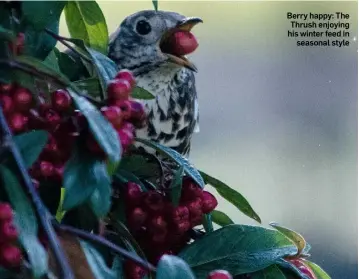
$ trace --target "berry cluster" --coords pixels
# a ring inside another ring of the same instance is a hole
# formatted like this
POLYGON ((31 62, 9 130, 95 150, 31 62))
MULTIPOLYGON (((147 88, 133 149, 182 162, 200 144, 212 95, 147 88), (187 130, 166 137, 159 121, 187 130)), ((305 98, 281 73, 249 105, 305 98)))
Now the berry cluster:
POLYGON ((13 214, 11 206, 7 203, 0 203, 0 266, 10 269, 11 268, 16 268, 20 266, 22 259, 22 255, 21 250, 14 244, 18 237, 18 233, 16 228, 13 223, 13 214))
MULTIPOLYGON (((27 131, 36 130, 47 130, 49 133, 49 139, 38 160, 30 169, 30 173, 36 183, 44 181, 58 182, 62 182, 64 166, 70 157, 75 142, 83 141, 90 152, 99 156, 104 157, 104 153, 89 131, 86 119, 79 111, 74 109, 73 105, 73 101, 68 91, 63 89, 59 89, 53 92, 48 96, 41 94, 35 96, 27 89, 15 84, 0 84, 0 103, 11 131, 16 135, 27 131)), ((119 136, 120 143, 125 152, 134 139, 135 128, 143 125, 146 118, 144 110, 141 104, 131 99, 130 95, 135 83, 133 75, 128 70, 123 70, 118 73, 114 80, 111 81, 108 86, 108 99, 105 106, 101 107, 101 112, 115 128, 119 136)))
MULTIPOLYGON (((211 193, 204 191, 191 179, 186 177, 183 182, 180 202, 176 207, 172 205, 168 196, 164 191, 151 190, 143 192, 138 184, 131 182, 127 183, 125 196, 127 221, 129 229, 136 239, 145 253, 148 260, 155 265, 164 254, 177 254, 187 243, 190 239, 189 231, 194 227, 201 224, 203 215, 211 212, 218 204, 216 199, 211 193)), ((128 278, 143 278, 138 274, 144 274, 144 271, 130 265, 127 269, 128 278)))

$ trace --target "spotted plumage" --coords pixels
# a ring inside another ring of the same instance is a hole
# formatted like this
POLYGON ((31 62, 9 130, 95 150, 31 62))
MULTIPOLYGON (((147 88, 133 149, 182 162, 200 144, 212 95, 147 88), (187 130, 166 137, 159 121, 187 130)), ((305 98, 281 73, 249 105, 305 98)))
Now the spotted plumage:
POLYGON ((184 155, 189 155, 192 133, 199 131, 198 124, 199 119, 197 94, 195 84, 194 65, 184 57, 177 57, 161 51, 161 40, 169 32, 178 28, 188 28, 201 21, 196 18, 186 18, 178 13, 159 11, 141 11, 126 18, 115 33, 110 37, 109 57, 117 63, 120 69, 130 69, 136 77, 137 86, 141 87, 153 94, 156 98, 149 100, 141 100, 145 107, 148 117, 148 125, 136 132, 138 137, 150 139, 176 150, 184 155))

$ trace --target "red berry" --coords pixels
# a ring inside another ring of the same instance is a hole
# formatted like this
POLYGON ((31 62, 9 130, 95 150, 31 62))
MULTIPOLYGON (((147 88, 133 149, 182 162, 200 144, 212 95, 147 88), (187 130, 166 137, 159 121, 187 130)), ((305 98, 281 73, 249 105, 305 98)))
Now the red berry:
POLYGON ((12 220, 13 216, 13 212, 11 207, 9 203, 0 203, 0 222, 12 220))
POLYGON ((131 144, 132 144, 134 139, 134 135, 130 133, 129 132, 129 131, 125 129, 120 129, 122 130, 117 131, 117 133, 119 137, 122 149, 123 149, 123 152, 127 152, 126 151, 131 144))
POLYGON ((54 177, 57 181, 61 182, 63 178, 64 168, 64 166, 55 166, 54 169, 54 177))
POLYGON ((71 97, 68 91, 63 89, 59 89, 52 93, 52 105, 54 109, 60 112, 63 112, 67 110, 71 107, 72 101, 71 97))
POLYGON ((117 75, 116 74, 115 79, 123 79, 129 82, 131 87, 134 87, 136 83, 135 79, 131 71, 125 69, 120 71, 119 71, 117 75))
POLYGON ((176 232, 176 233, 181 234, 185 233, 186 232, 191 228, 191 224, 190 221, 186 220, 182 221, 180 221, 175 223, 174 225, 176 232))
POLYGON ((217 200, 216 199, 210 192, 204 191, 203 190, 202 197, 202 212, 206 214, 209 213, 214 210, 214 209, 218 204, 217 200))
POLYGON ((8 221, 0 223, 0 243, 3 242, 11 242, 16 240, 18 236, 18 233, 16 228, 12 222, 13 221, 8 221))
POLYGON ((10 96, 6 95, 0 95, 0 105, 5 115, 11 112, 13 108, 13 102, 10 96))
POLYGON ((189 211, 187 207, 185 206, 178 206, 178 207, 170 209, 170 211, 169 216, 172 221, 173 219, 173 222, 177 222, 188 221, 189 219, 189 211))
POLYGON ((19 248, 13 245, 7 243, 0 246, 0 265, 6 268, 15 268, 20 266, 22 260, 22 256, 21 252, 19 248))
POLYGON ((108 94, 108 98, 111 100, 128 100, 129 97, 131 92, 131 85, 128 80, 122 79, 114 79, 109 82, 107 89, 108 94))
POLYGON ((8 123, 11 130, 15 133, 17 133, 25 131, 27 128, 29 118, 24 115, 20 113, 16 113, 16 112, 9 116, 8 123))
POLYGON ((14 85, 13 83, 7 83, 9 84, 3 83, 1 83, 0 86, 0 94, 8 94, 12 89, 13 91, 14 85))
POLYGON ((127 183, 126 196, 126 200, 130 206, 135 206, 139 203, 141 199, 143 194, 140 186, 137 184, 133 182, 129 182, 127 183))
POLYGON ((148 272, 142 267, 133 262, 129 260, 127 260, 124 265, 125 272, 126 276, 127 279, 141 279, 146 276, 148 272))
POLYGON ((122 124, 122 113, 120 108, 115 106, 104 106, 106 107, 102 107, 101 110, 102 113, 115 128, 120 128, 122 124))
POLYGON ((154 217, 149 221, 148 228, 153 234, 160 233, 158 234, 165 232, 167 229, 167 222, 166 222, 164 217, 160 215, 158 215, 154 217))
POLYGON ((135 207, 129 215, 129 219, 128 217, 130 228, 136 230, 143 226, 145 222, 147 217, 147 213, 141 208, 139 207, 135 207))
POLYGON ((185 177, 182 186, 181 200, 184 201, 191 201, 197 198, 198 197, 202 197, 202 190, 191 178, 187 177, 185 177))
POLYGON ((208 276, 207 275, 207 279, 231 279, 233 278, 231 274, 228 271, 224 270, 217 270, 210 272, 208 276))
POLYGON ((193 52, 198 46, 198 42, 196 38, 191 32, 187 31, 178 31, 174 33, 165 42, 161 44, 161 48, 163 52, 171 54, 178 56, 181 56, 186 55, 193 52))
POLYGON ((13 93, 12 97, 14 104, 15 108, 20 111, 24 112, 29 111, 29 110, 32 106, 33 102, 33 98, 31 92, 25 88, 21 87, 17 87, 13 93))
POLYGON ((54 167, 52 163, 47 161, 41 161, 39 165, 40 173, 41 176, 46 178, 51 177, 54 173, 54 167))
POLYGON ((202 200, 199 198, 195 198, 197 199, 187 204, 187 208, 188 207, 190 215, 190 217, 191 227, 196 226, 202 223, 202 214, 203 216, 202 209, 202 200))
POLYGON ((147 209, 152 212, 157 212, 155 213, 162 211, 164 208, 164 201, 163 196, 159 193, 155 191, 149 191, 145 193, 143 199, 143 204, 146 208, 147 209))
POLYGON ((19 33, 17 34, 16 43, 16 54, 19 55, 23 53, 25 44, 25 34, 23 33, 19 33))
POLYGON ((146 122, 146 116, 144 108, 142 104, 138 102, 134 101, 130 101, 131 105, 131 120, 135 125, 136 127, 141 128, 145 126, 146 122))
POLYGON ((121 109, 123 118, 125 120, 127 120, 131 118, 131 102, 127 100, 114 100, 112 103, 112 105, 119 107, 121 109))

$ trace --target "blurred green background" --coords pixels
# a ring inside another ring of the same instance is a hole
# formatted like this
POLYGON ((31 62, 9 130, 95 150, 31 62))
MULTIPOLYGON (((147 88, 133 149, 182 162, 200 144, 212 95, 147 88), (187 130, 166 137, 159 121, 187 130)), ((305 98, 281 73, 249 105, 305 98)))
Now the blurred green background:
MULTIPOLYGON (((334 279, 357 279, 357 237, 358 233, 357 188, 357 65, 357 21, 357 2, 255 2, 159 1, 159 9, 179 12, 187 16, 200 16, 205 22, 193 29, 200 42, 200 47, 191 57, 199 69, 197 76, 197 88, 199 93, 201 132, 194 137, 191 160, 199 168, 223 180, 243 194, 261 217, 264 225, 274 220, 303 234, 312 246, 313 259, 325 268, 334 279), (307 47, 297 47, 295 39, 286 37, 290 24, 286 18, 286 12, 301 12, 324 13, 344 12, 350 14, 350 46, 345 48, 307 47)), ((110 34, 116 29, 125 16, 143 9, 153 9, 151 1, 131 1, 99 2, 106 18, 110 34)), ((251 224, 255 223, 240 213, 231 205, 220 199, 219 209, 225 211, 237 222, 251 224)), ((62 18, 61 33, 67 36, 66 24, 62 18)))

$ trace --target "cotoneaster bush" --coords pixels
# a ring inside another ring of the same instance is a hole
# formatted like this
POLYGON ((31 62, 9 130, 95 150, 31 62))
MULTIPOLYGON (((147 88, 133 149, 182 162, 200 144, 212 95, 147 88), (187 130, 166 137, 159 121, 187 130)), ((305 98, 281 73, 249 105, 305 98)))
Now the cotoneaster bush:
MULTIPOLYGON (((108 35, 105 19, 97 3, 92 1, 9 2, 0 2, 0 242, 0 278, 125 278, 129 279, 152 278, 198 278, 219 279, 242 278, 293 278, 316 279, 330 278, 320 267, 308 260, 310 246, 300 234, 277 224, 271 224, 274 229, 236 224, 220 209, 216 198, 203 187, 211 187, 243 213, 260 223, 260 218, 242 195, 219 180, 196 168, 175 151, 160 144, 136 137, 136 130, 146 125, 147 117, 139 100, 155 98, 148 92, 137 86, 131 71, 117 68, 114 62, 107 57, 108 35), (69 33, 77 35, 73 38, 65 38, 58 34, 60 16, 65 9, 69 33), (137 147, 136 142, 156 151, 156 156, 137 147), (56 46, 59 42, 72 52, 60 51, 56 46), (70 24, 75 17, 81 24, 70 24), (213 222, 219 225, 219 229, 213 229, 213 222)), ((187 53, 199 46, 188 33, 180 32, 173 37, 176 42, 176 53, 187 53)), ((169 40, 165 48, 174 43, 169 40)))

